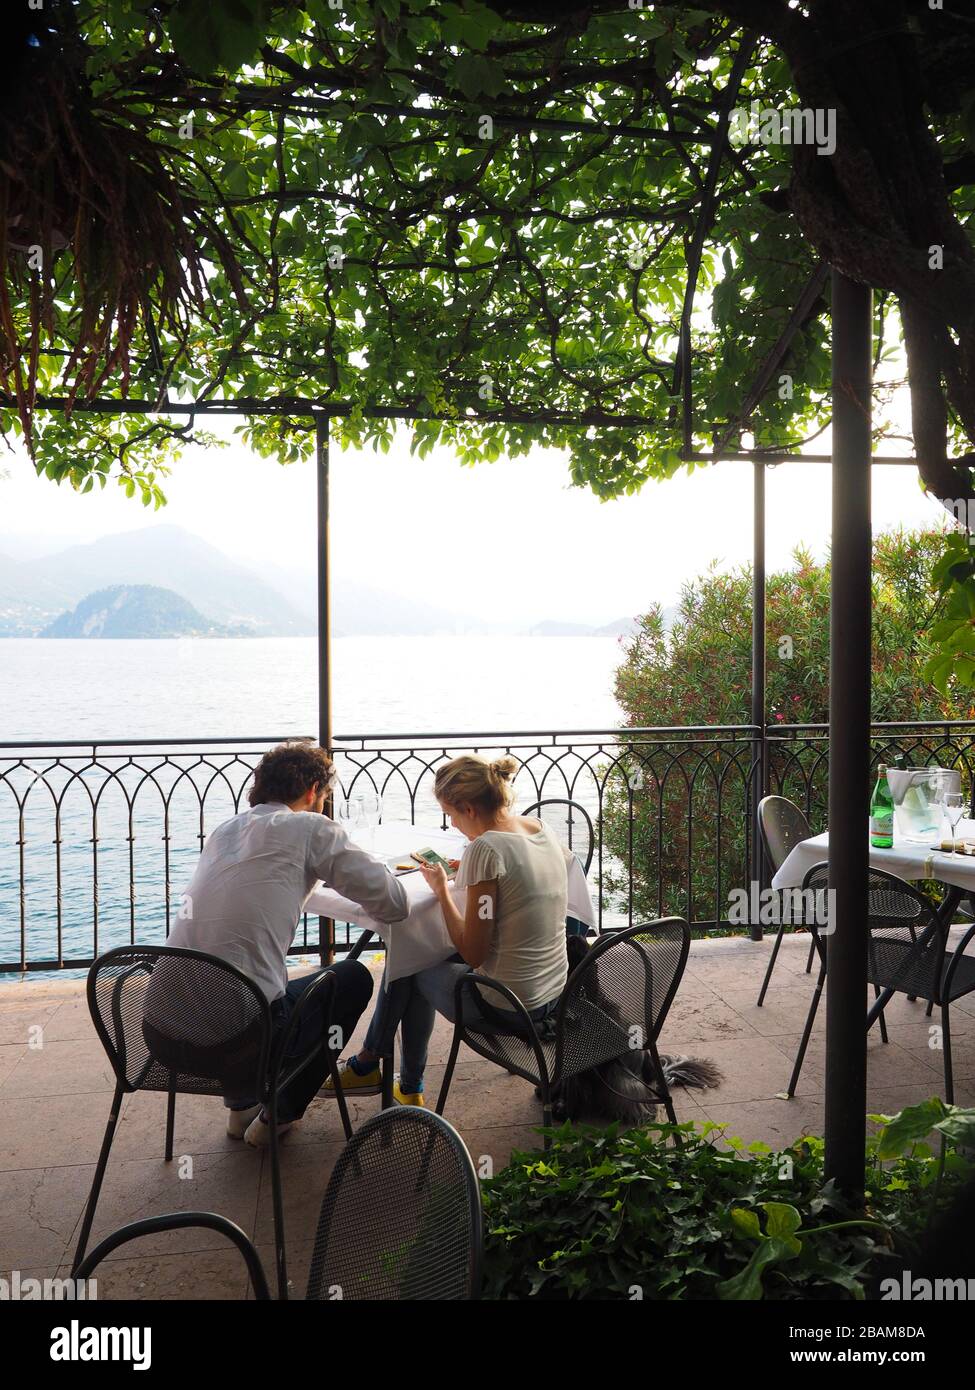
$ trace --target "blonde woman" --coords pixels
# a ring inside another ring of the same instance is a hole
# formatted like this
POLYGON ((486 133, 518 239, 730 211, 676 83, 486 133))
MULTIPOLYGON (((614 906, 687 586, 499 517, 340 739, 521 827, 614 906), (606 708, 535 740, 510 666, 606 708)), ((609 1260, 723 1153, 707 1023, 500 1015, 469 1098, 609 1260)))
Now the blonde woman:
MULTIPOLYGON (((362 1050, 347 1062, 340 1076, 345 1091, 373 1095, 380 1090, 379 1058, 390 1050, 398 1027, 402 1025, 401 1072, 394 1086, 394 1098, 401 1104, 423 1105, 423 1078, 429 1041, 437 1012, 454 1021, 454 988, 458 977, 472 969, 506 984, 536 1022, 553 1013, 567 977, 566 926, 567 892, 567 854, 552 831, 540 820, 513 814, 511 779, 518 766, 512 757, 490 761, 468 754, 448 762, 437 772, 434 791, 445 816, 469 841, 461 860, 455 884, 467 891, 462 906, 457 904, 442 866, 420 868, 439 901, 447 930, 458 953, 446 961, 382 989, 362 1050)), ((480 1016, 497 1024, 497 1011, 513 1012, 498 991, 485 991, 487 1006, 480 1016)), ((474 999, 465 1002, 465 1021, 476 1021, 474 999)))

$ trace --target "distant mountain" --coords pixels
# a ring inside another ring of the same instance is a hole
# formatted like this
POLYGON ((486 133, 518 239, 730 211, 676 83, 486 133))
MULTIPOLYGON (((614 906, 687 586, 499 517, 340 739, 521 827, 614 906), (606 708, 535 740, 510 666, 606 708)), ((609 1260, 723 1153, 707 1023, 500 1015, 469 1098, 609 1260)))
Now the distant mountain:
POLYGON ((237 563, 209 543, 179 527, 167 524, 106 536, 90 544, 70 546, 53 554, 0 564, 0 635, 24 635, 35 632, 91 593, 121 584, 155 586, 169 589, 181 596, 214 625, 244 626, 257 635, 308 635, 316 631, 313 616, 300 610, 255 571, 237 563))
MULTIPOLYGON (((317 631, 317 581, 313 570, 295 568, 263 555, 252 564, 233 558, 179 526, 163 524, 103 537, 91 543, 70 545, 50 553, 42 553, 42 537, 25 537, 0 537, 0 637, 39 636, 63 614, 93 594, 115 586, 150 586, 169 590, 190 605, 216 630, 227 627, 257 636, 311 636, 317 631)), ((448 589, 443 607, 413 598, 406 592, 376 590, 336 567, 332 577, 332 631, 334 636, 509 634, 527 631, 523 622, 495 622, 451 609, 448 589)), ((628 619, 602 627, 549 619, 530 628, 531 635, 607 635, 629 630, 628 619)))
MULTIPOLYGON (((397 593, 376 589, 352 579, 337 565, 332 572, 331 592, 333 636, 422 635, 511 633, 514 629, 512 624, 493 623, 397 593)), ((261 565, 264 577, 298 609, 315 621, 317 579, 314 573, 266 563, 261 565)))
POLYGON ((229 626, 216 624, 202 615, 188 602, 172 590, 148 585, 118 585, 100 590, 85 597, 72 611, 64 613, 38 635, 48 638, 161 638, 252 635, 229 626))

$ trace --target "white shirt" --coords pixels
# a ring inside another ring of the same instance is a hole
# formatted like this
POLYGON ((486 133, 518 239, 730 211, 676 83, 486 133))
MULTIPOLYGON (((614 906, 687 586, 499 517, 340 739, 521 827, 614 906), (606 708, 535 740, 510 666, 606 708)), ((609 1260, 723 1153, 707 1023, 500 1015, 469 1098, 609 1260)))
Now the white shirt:
MULTIPOLYGON (((470 842, 463 855, 456 879, 457 886, 466 887, 482 882, 497 880, 497 910, 488 955, 477 972, 491 977, 506 985, 530 1012, 559 996, 567 980, 566 916, 567 908, 567 852, 544 821, 539 831, 530 835, 514 832, 487 831, 470 842)), ((491 1006, 502 1011, 510 1007, 501 995, 486 989, 483 996, 491 1006)))
POLYGON ((166 944, 203 951, 227 961, 248 976, 271 1002, 283 995, 287 982, 286 959, 306 900, 319 879, 366 908, 370 916, 383 923, 405 919, 409 907, 404 887, 384 863, 352 844, 346 831, 328 817, 312 812, 294 812, 281 803, 263 803, 224 822, 209 836, 166 944))

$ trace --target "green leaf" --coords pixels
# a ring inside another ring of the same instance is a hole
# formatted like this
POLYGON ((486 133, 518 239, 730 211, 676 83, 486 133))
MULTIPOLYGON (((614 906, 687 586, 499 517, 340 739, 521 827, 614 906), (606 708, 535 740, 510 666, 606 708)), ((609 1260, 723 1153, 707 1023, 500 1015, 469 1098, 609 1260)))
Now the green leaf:
POLYGON ((256 56, 265 40, 267 28, 267 17, 263 0, 208 0, 202 5, 196 0, 178 0, 168 19, 168 30, 174 49, 190 66, 203 74, 218 69, 235 70, 256 56))
POLYGON ((884 1126, 876 1142, 876 1154, 881 1159, 894 1158, 905 1152, 910 1145, 927 1137, 948 1114, 947 1108, 941 1099, 933 1097, 928 1100, 903 1110, 893 1117, 884 1117, 884 1126))

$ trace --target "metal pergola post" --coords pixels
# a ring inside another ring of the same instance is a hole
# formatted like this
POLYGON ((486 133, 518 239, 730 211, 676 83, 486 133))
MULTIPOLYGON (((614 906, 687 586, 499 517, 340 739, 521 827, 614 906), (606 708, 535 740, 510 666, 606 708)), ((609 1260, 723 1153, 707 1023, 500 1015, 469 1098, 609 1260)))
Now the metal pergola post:
POLYGON ((831 918, 828 951, 825 1111, 825 1175, 851 1198, 863 1199, 866 1125, 866 1042, 868 851, 867 823, 870 758, 871 673, 871 460, 872 290, 834 270, 832 274, 832 379, 833 439, 830 640, 829 805, 831 918))
MULTIPOLYGON (((331 754, 332 734, 331 608, 330 577, 329 520, 330 417, 319 413, 315 418, 316 444, 317 592, 318 741, 321 747, 331 754)), ((334 920, 319 917, 319 950, 322 963, 331 963, 334 958, 334 920)), ((330 791, 326 804, 327 813, 333 813, 333 797, 330 791)))
MULTIPOLYGON (((758 885, 759 891, 764 885, 764 856, 758 820, 758 803, 766 793, 768 780, 766 725, 766 564, 765 463, 756 460, 753 465, 753 527, 751 723, 759 729, 756 742, 756 764, 753 793, 751 877, 758 885)), ((761 922, 752 922, 750 928, 751 939, 758 942, 764 937, 761 922)))

